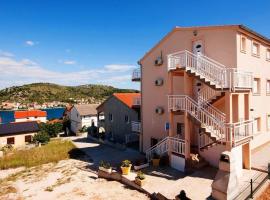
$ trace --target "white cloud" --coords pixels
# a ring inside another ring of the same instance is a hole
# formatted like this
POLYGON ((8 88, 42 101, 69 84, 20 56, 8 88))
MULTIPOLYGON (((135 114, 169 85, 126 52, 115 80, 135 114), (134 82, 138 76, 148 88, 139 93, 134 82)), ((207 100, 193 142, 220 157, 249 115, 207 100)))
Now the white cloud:
POLYGON ((67 60, 62 62, 67 65, 72 65, 76 64, 76 61, 72 60, 67 60))
POLYGON ((136 66, 130 65, 118 65, 120 64, 107 65, 103 67, 86 70, 75 71, 71 72, 61 72, 57 71, 49 70, 41 66, 37 63, 31 60, 27 59, 18 60, 12 57, 6 57, 0 56, 0 72, 1 76, 0 81, 0 88, 3 88, 18 85, 26 84, 36 82, 48 82, 65 85, 79 85, 84 84, 97 83, 106 84, 118 87, 132 87, 131 78, 131 72, 136 66))
POLYGON ((14 53, 13 55, 12 53, 0 50, 0 56, 3 57, 14 57, 14 53))
POLYGON ((26 43, 25 44, 28 46, 33 46, 38 44, 38 42, 30 41, 32 40, 28 40, 24 42, 26 43))

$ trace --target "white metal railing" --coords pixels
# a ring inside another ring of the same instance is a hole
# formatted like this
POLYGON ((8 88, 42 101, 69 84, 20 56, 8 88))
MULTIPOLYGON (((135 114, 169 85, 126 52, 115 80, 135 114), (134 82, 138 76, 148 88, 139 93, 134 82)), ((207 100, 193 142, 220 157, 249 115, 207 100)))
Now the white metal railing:
POLYGON ((223 65, 212 59, 203 55, 196 55, 186 50, 182 51, 171 54, 168 55, 168 70, 174 70, 178 68, 186 68, 186 70, 190 70, 200 75, 213 83, 222 89, 225 88, 233 89, 240 88, 245 88, 252 89, 252 82, 253 78, 251 72, 245 72, 235 68, 228 68, 224 65, 223 65))
POLYGON ((185 141, 178 138, 172 137, 167 136, 169 137, 166 137, 160 141, 155 145, 147 150, 146 153, 146 157, 149 162, 152 158, 154 154, 162 155, 163 154, 170 151, 171 152, 172 152, 185 156, 185 141))
POLYGON ((133 121, 132 120, 131 125, 132 132, 135 132, 140 133, 141 131, 141 122, 133 121))
POLYGON ((201 103, 208 102, 214 98, 219 95, 221 95, 221 92, 214 89, 210 87, 206 86, 205 87, 201 89, 198 93, 198 101, 203 102, 201 103))
POLYGON ((192 71, 196 72, 215 84, 216 85, 222 87, 220 88, 224 88, 228 87, 226 79, 226 67, 223 65, 205 56, 201 55, 196 55, 186 50, 183 51, 168 55, 168 70, 176 69, 179 68, 184 67, 188 70, 192 70, 192 71))
POLYGON ((141 70, 139 69, 134 69, 132 73, 132 78, 133 82, 135 80, 140 80, 141 78, 141 70))
POLYGON ((207 146, 215 142, 213 139, 206 134, 199 134, 199 148, 202 148, 207 146))
POLYGON ((225 123, 226 118, 222 115, 215 112, 209 112, 209 106, 207 109, 200 105, 187 95, 168 95, 168 109, 174 111, 182 110, 187 112, 200 122, 217 140, 230 142, 234 142, 253 135, 254 130, 253 129, 253 124, 254 120, 248 120, 243 122, 235 123, 225 123))
POLYGON ((169 95, 168 98, 168 109, 173 111, 182 110, 186 111, 199 121, 204 125, 205 125, 208 130, 214 133, 215 133, 215 137, 220 140, 225 138, 225 129, 224 127, 225 119, 224 115, 221 115, 215 111, 211 111, 211 113, 207 110, 211 110, 211 108, 206 109, 201 106, 191 98, 189 96, 185 95, 169 95))
POLYGON ((133 106, 140 106, 141 104, 141 97, 139 96, 137 97, 133 97, 133 101, 132 99, 133 103, 133 106))
POLYGON ((254 120, 248 120, 244 121, 235 123, 227 124, 226 125, 227 139, 228 141, 232 141, 236 142, 243 139, 248 137, 253 136, 255 130, 254 129, 254 120))
POLYGON ((227 70, 230 71, 230 76, 231 84, 234 91, 237 88, 245 88, 252 89, 253 85, 253 76, 252 72, 247 72, 236 68, 232 68, 227 70))

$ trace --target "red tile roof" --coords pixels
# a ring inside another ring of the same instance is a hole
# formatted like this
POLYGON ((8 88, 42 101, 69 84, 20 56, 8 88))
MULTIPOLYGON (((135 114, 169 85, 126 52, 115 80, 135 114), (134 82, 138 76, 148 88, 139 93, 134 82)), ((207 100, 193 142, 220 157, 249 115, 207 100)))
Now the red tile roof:
POLYGON ((114 93, 113 95, 128 106, 129 107, 131 108, 133 104, 133 98, 138 97, 142 96, 141 95, 140 93, 114 93))
POLYGON ((14 114, 14 118, 17 119, 23 118, 34 117, 45 117, 47 116, 47 112, 46 111, 36 110, 30 110, 26 111, 15 111, 14 114))

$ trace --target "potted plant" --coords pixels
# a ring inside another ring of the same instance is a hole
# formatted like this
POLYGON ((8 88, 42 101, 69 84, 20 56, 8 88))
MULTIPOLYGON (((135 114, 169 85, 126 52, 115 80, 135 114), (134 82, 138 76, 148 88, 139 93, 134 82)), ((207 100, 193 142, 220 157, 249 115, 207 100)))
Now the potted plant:
POLYGON ((139 171, 138 170, 137 175, 135 178, 135 183, 141 187, 144 185, 145 181, 145 176, 143 172, 139 171))
POLYGON ((154 167, 158 167, 159 165, 160 159, 160 155, 159 155, 156 153, 155 152, 152 159, 152 163, 154 167))
POLYGON ((123 160, 125 161, 122 161, 121 168, 123 176, 124 175, 128 175, 130 173, 131 167, 132 166, 131 161, 127 160, 123 160))
POLYGON ((174 198, 177 200, 189 200, 191 199, 187 197, 185 191, 184 190, 180 190, 182 191, 174 198))
POLYGON ((99 170, 109 173, 113 172, 112 171, 112 168, 109 162, 108 162, 101 160, 99 166, 99 170))

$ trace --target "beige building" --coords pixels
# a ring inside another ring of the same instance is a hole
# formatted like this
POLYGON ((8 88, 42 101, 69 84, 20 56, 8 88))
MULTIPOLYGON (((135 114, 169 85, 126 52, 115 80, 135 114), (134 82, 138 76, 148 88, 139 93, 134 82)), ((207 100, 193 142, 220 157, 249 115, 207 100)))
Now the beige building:
POLYGON ((28 122, 18 122, 14 123, 0 124, 0 148, 8 144, 9 145, 11 145, 17 148, 17 147, 21 147, 24 146, 29 143, 32 142, 33 136, 40 130, 36 121, 30 121, 28 122))
POLYGON ((183 171, 187 162, 190 158, 191 153, 198 154, 214 166, 218 167, 220 154, 226 150, 231 152, 237 159, 235 163, 237 175, 241 176, 243 168, 250 169, 252 156, 251 151, 270 140, 270 40, 256 32, 242 25, 230 25, 226 26, 190 27, 176 27, 169 33, 138 61, 141 67, 133 72, 132 81, 141 81, 141 94, 142 98, 141 109, 142 130, 141 137, 141 151, 145 152, 149 160, 155 152, 160 154, 168 152, 170 156, 171 166, 183 171))

